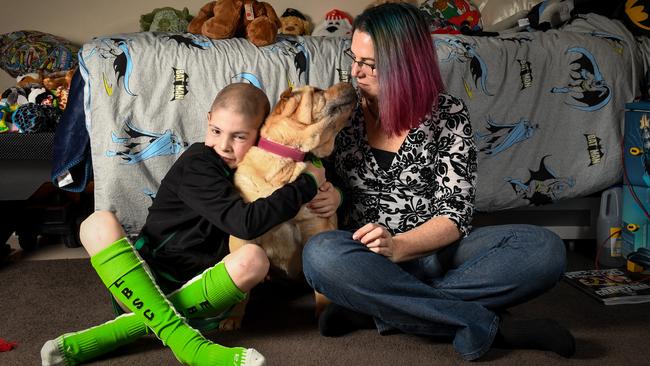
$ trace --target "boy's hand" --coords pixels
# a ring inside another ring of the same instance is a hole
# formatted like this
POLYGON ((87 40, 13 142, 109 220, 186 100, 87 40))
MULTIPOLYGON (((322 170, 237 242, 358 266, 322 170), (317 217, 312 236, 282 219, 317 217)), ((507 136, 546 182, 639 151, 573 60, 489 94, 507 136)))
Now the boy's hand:
POLYGON ((319 187, 324 183, 326 182, 325 172, 325 168, 320 164, 319 163, 317 167, 313 162, 305 162, 306 164, 305 172, 308 173, 312 174, 312 175, 316 180, 319 187))
POLYGON ((326 182, 320 187, 316 196, 308 203, 307 207, 315 214, 319 217, 326 218, 335 214, 337 209, 339 206, 341 199, 339 192, 330 182, 326 182))

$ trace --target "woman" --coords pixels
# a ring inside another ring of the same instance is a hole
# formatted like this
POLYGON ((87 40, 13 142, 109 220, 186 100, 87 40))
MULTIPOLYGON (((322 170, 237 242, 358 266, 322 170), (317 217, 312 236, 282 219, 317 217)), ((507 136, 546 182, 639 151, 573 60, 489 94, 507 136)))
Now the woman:
MULTIPOLYGON (((381 334, 396 331, 429 336, 452 337, 454 347, 465 360, 478 359, 493 346, 551 350, 569 358, 574 352, 574 339, 569 332, 554 321, 546 319, 518 320, 502 315, 504 309, 538 296, 556 284, 565 269, 565 248, 560 238, 545 229, 527 225, 485 227, 471 230, 476 174, 476 155, 468 112, 461 99, 445 94, 426 20, 415 6, 389 3, 367 9, 355 19, 351 47, 346 53, 353 59, 352 72, 361 98, 350 125, 338 135, 333 160, 345 201, 341 227, 350 231, 332 231, 315 236, 307 244, 303 255, 305 275, 310 285, 333 301, 322 314, 319 323, 321 334, 328 336, 341 335, 358 328, 376 327, 381 334)), ((338 201, 334 190, 328 190, 329 200, 322 191, 312 203, 338 201)))

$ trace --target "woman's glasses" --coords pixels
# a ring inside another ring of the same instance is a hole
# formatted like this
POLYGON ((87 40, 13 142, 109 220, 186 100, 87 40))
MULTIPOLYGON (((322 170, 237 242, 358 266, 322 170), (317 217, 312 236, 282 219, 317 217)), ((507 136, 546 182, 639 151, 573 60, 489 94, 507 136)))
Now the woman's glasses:
POLYGON ((344 52, 345 55, 351 59, 353 63, 356 63, 358 67, 368 74, 373 75, 376 67, 377 66, 373 63, 369 63, 365 61, 362 60, 358 61, 356 60, 356 56, 352 53, 351 49, 346 49, 344 52))

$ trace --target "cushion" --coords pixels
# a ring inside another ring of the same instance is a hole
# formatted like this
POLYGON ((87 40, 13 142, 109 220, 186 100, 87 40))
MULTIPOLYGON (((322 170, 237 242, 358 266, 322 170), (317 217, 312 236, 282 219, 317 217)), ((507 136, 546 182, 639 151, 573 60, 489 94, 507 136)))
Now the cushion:
POLYGON ((629 29, 636 35, 641 35, 650 36, 650 13, 650 0, 629 0, 625 2, 622 16, 621 17, 628 29, 629 29))
POLYGON ((34 72, 41 72, 48 73, 68 70, 74 68, 77 64, 77 54, 79 47, 60 37, 50 34, 37 31, 18 31, 0 35, 0 67, 13 77, 34 72))
POLYGON ((482 30, 481 15, 477 8, 469 0, 427 0, 420 5, 420 9, 431 18, 431 33, 437 33, 458 34, 463 33, 467 34, 475 32, 479 32, 482 30))

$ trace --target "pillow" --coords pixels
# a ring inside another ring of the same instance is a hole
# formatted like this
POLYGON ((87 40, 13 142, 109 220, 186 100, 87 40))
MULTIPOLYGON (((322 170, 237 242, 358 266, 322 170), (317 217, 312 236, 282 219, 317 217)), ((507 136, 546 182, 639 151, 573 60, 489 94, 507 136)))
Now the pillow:
POLYGON ((482 31, 481 15, 477 8, 468 0, 427 0, 420 5, 420 9, 431 18, 431 33, 437 33, 458 34, 462 33, 469 34, 482 31))
POLYGON ((46 74, 53 72, 68 70, 74 68, 77 64, 77 54, 79 47, 60 37, 50 34, 37 31, 18 31, 0 35, 0 67, 14 78, 20 75, 36 72, 43 72, 46 74))
POLYGON ((650 36, 650 18, 648 15, 650 11, 650 0, 629 0, 625 2, 623 10, 618 12, 622 13, 620 17, 621 17, 627 28, 631 30, 634 35, 641 35, 650 36))
POLYGON ((517 19, 525 17, 533 6, 541 2, 541 0, 472 0, 481 14, 483 26, 486 28, 490 28, 494 25, 511 17, 516 16, 517 19))

